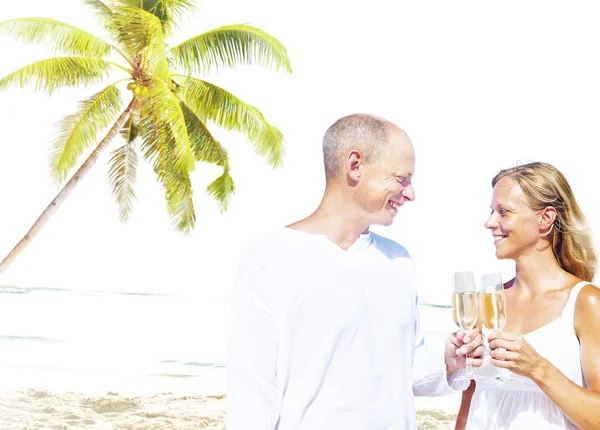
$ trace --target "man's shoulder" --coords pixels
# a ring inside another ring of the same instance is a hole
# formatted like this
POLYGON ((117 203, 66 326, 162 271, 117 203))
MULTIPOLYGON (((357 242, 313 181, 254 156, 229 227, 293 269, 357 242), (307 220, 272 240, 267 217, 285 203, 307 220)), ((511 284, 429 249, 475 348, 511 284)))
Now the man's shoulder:
POLYGON ((282 248, 292 241, 292 235, 289 234, 288 229, 284 227, 281 227, 266 231, 252 238, 247 244, 245 252, 246 254, 250 253, 256 255, 260 255, 276 253, 280 252, 282 248))
POLYGON ((409 258, 410 260, 410 255, 406 248, 401 245, 397 242, 391 239, 372 232, 370 232, 372 237, 374 246, 376 247, 388 257, 397 258, 409 258))

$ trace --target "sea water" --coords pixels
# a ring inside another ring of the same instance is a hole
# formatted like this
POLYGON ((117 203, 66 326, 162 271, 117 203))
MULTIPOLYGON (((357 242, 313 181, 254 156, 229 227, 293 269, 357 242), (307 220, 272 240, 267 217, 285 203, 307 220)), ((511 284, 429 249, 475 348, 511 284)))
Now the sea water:
MULTIPOLYGON (((212 297, 134 293, 114 291, 80 291, 63 289, 0 287, 0 391, 29 389, 103 394, 113 392, 125 395, 143 395, 168 392, 184 395, 218 394, 225 392, 226 376, 225 362, 227 329, 230 313, 230 302, 228 297, 212 297)), ((420 305, 422 327, 429 343, 442 342, 454 328, 448 306, 420 305)))

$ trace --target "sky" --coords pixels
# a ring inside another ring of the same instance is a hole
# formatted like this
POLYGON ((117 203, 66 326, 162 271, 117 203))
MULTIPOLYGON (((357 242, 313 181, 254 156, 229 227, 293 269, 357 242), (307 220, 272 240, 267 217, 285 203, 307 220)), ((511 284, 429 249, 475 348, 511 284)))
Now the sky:
MULTIPOLYGON (((238 189, 224 216, 203 190, 220 172, 215 166, 198 165, 193 175, 197 221, 196 231, 186 236, 175 231, 165 209, 162 191, 146 164, 139 171, 136 209, 129 223, 122 224, 107 181, 107 151, 42 231, 0 279, 0 285, 182 294, 227 297, 230 293, 240 255, 250 238, 308 216, 319 204, 324 188, 321 146, 322 133, 338 118, 356 112, 380 115, 405 129, 416 147, 415 202, 403 206, 392 227, 372 229, 403 244, 412 255, 419 273, 421 302, 448 304, 452 271, 501 271, 505 279, 514 275, 513 262, 495 260, 491 235, 483 226, 490 210, 491 178, 501 169, 526 161, 550 161, 566 175, 594 232, 596 246, 600 243, 600 202, 597 191, 597 149, 600 138, 600 26, 600 5, 595 0, 568 2, 548 0, 485 2, 472 0, 388 1, 309 0, 300 3, 281 0, 203 0, 172 38, 173 44, 222 25, 249 22, 281 40, 287 48, 293 70, 291 76, 258 67, 245 67, 202 77, 225 88, 262 111, 266 118, 284 133, 287 153, 282 169, 271 170, 241 135, 211 129, 230 153, 231 171, 238 189)), ((96 92, 92 87, 59 91, 51 97, 25 89, 0 93, 0 259, 10 251, 60 189, 49 180, 48 155, 59 118, 76 110, 78 101, 96 92)), ((0 11, 0 20, 28 16, 55 17, 101 36, 92 14, 77 0, 6 2, 0 11)), ((0 37, 0 76, 48 55, 46 51, 22 47, 7 37, 0 37)))

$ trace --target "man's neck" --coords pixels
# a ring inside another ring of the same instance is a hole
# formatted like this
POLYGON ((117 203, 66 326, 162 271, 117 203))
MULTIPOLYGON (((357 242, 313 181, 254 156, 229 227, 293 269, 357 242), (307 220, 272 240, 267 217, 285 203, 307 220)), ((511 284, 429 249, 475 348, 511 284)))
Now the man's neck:
POLYGON ((354 211, 352 207, 347 204, 348 200, 337 196, 332 193, 326 193, 319 206, 313 214, 302 220, 290 225, 289 227, 297 230, 315 234, 320 234, 326 236, 329 240, 343 249, 346 250, 352 246, 360 235, 369 231, 369 225, 362 219, 357 216, 358 211, 354 211))

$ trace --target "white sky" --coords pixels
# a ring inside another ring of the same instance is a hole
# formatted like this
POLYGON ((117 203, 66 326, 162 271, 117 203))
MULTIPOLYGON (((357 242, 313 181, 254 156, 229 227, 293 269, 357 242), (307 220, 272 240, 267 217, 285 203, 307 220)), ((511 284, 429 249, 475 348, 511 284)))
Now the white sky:
MULTIPOLYGON (((324 185, 320 145, 324 130, 339 117, 359 111, 380 115, 406 129, 417 149, 416 202, 403 207, 393 227, 375 230, 402 243, 412 254, 420 273, 422 302, 447 303, 452 270, 501 270, 508 278, 512 273, 512 263, 495 261, 491 235, 483 228, 491 197, 491 179, 497 171, 521 161, 546 161, 554 164, 566 174, 600 242, 600 204, 597 191, 597 147, 600 140, 600 34, 598 2, 538 0, 493 2, 432 0, 428 1, 366 1, 202 0, 196 12, 172 41, 176 43, 196 34, 225 24, 250 23, 281 39, 287 47, 295 73, 289 76, 257 68, 246 68, 207 77, 261 110, 286 136, 287 155, 283 169, 271 172, 239 134, 214 132, 230 151, 232 171, 238 190, 226 215, 220 216, 216 206, 202 191, 219 173, 213 166, 199 165, 193 179, 198 220, 196 231, 185 238, 174 230, 164 208, 162 191, 146 166, 139 172, 138 201, 132 221, 122 225, 107 182, 107 153, 94 168, 40 234, 0 280, 0 284, 17 286, 163 292, 196 295, 228 296, 241 251, 251 237, 308 215, 320 201, 324 185)), ((94 88, 62 91, 51 98, 28 90, 0 93, 0 255, 4 257, 59 190, 49 183, 48 155, 56 121, 75 110, 77 101, 94 93, 94 88)), ((76 0, 4 2, 0 20, 24 16, 52 16, 99 34, 91 13, 76 0)), ((20 46, 5 37, 0 38, 0 77, 40 57, 40 52, 20 46)))

